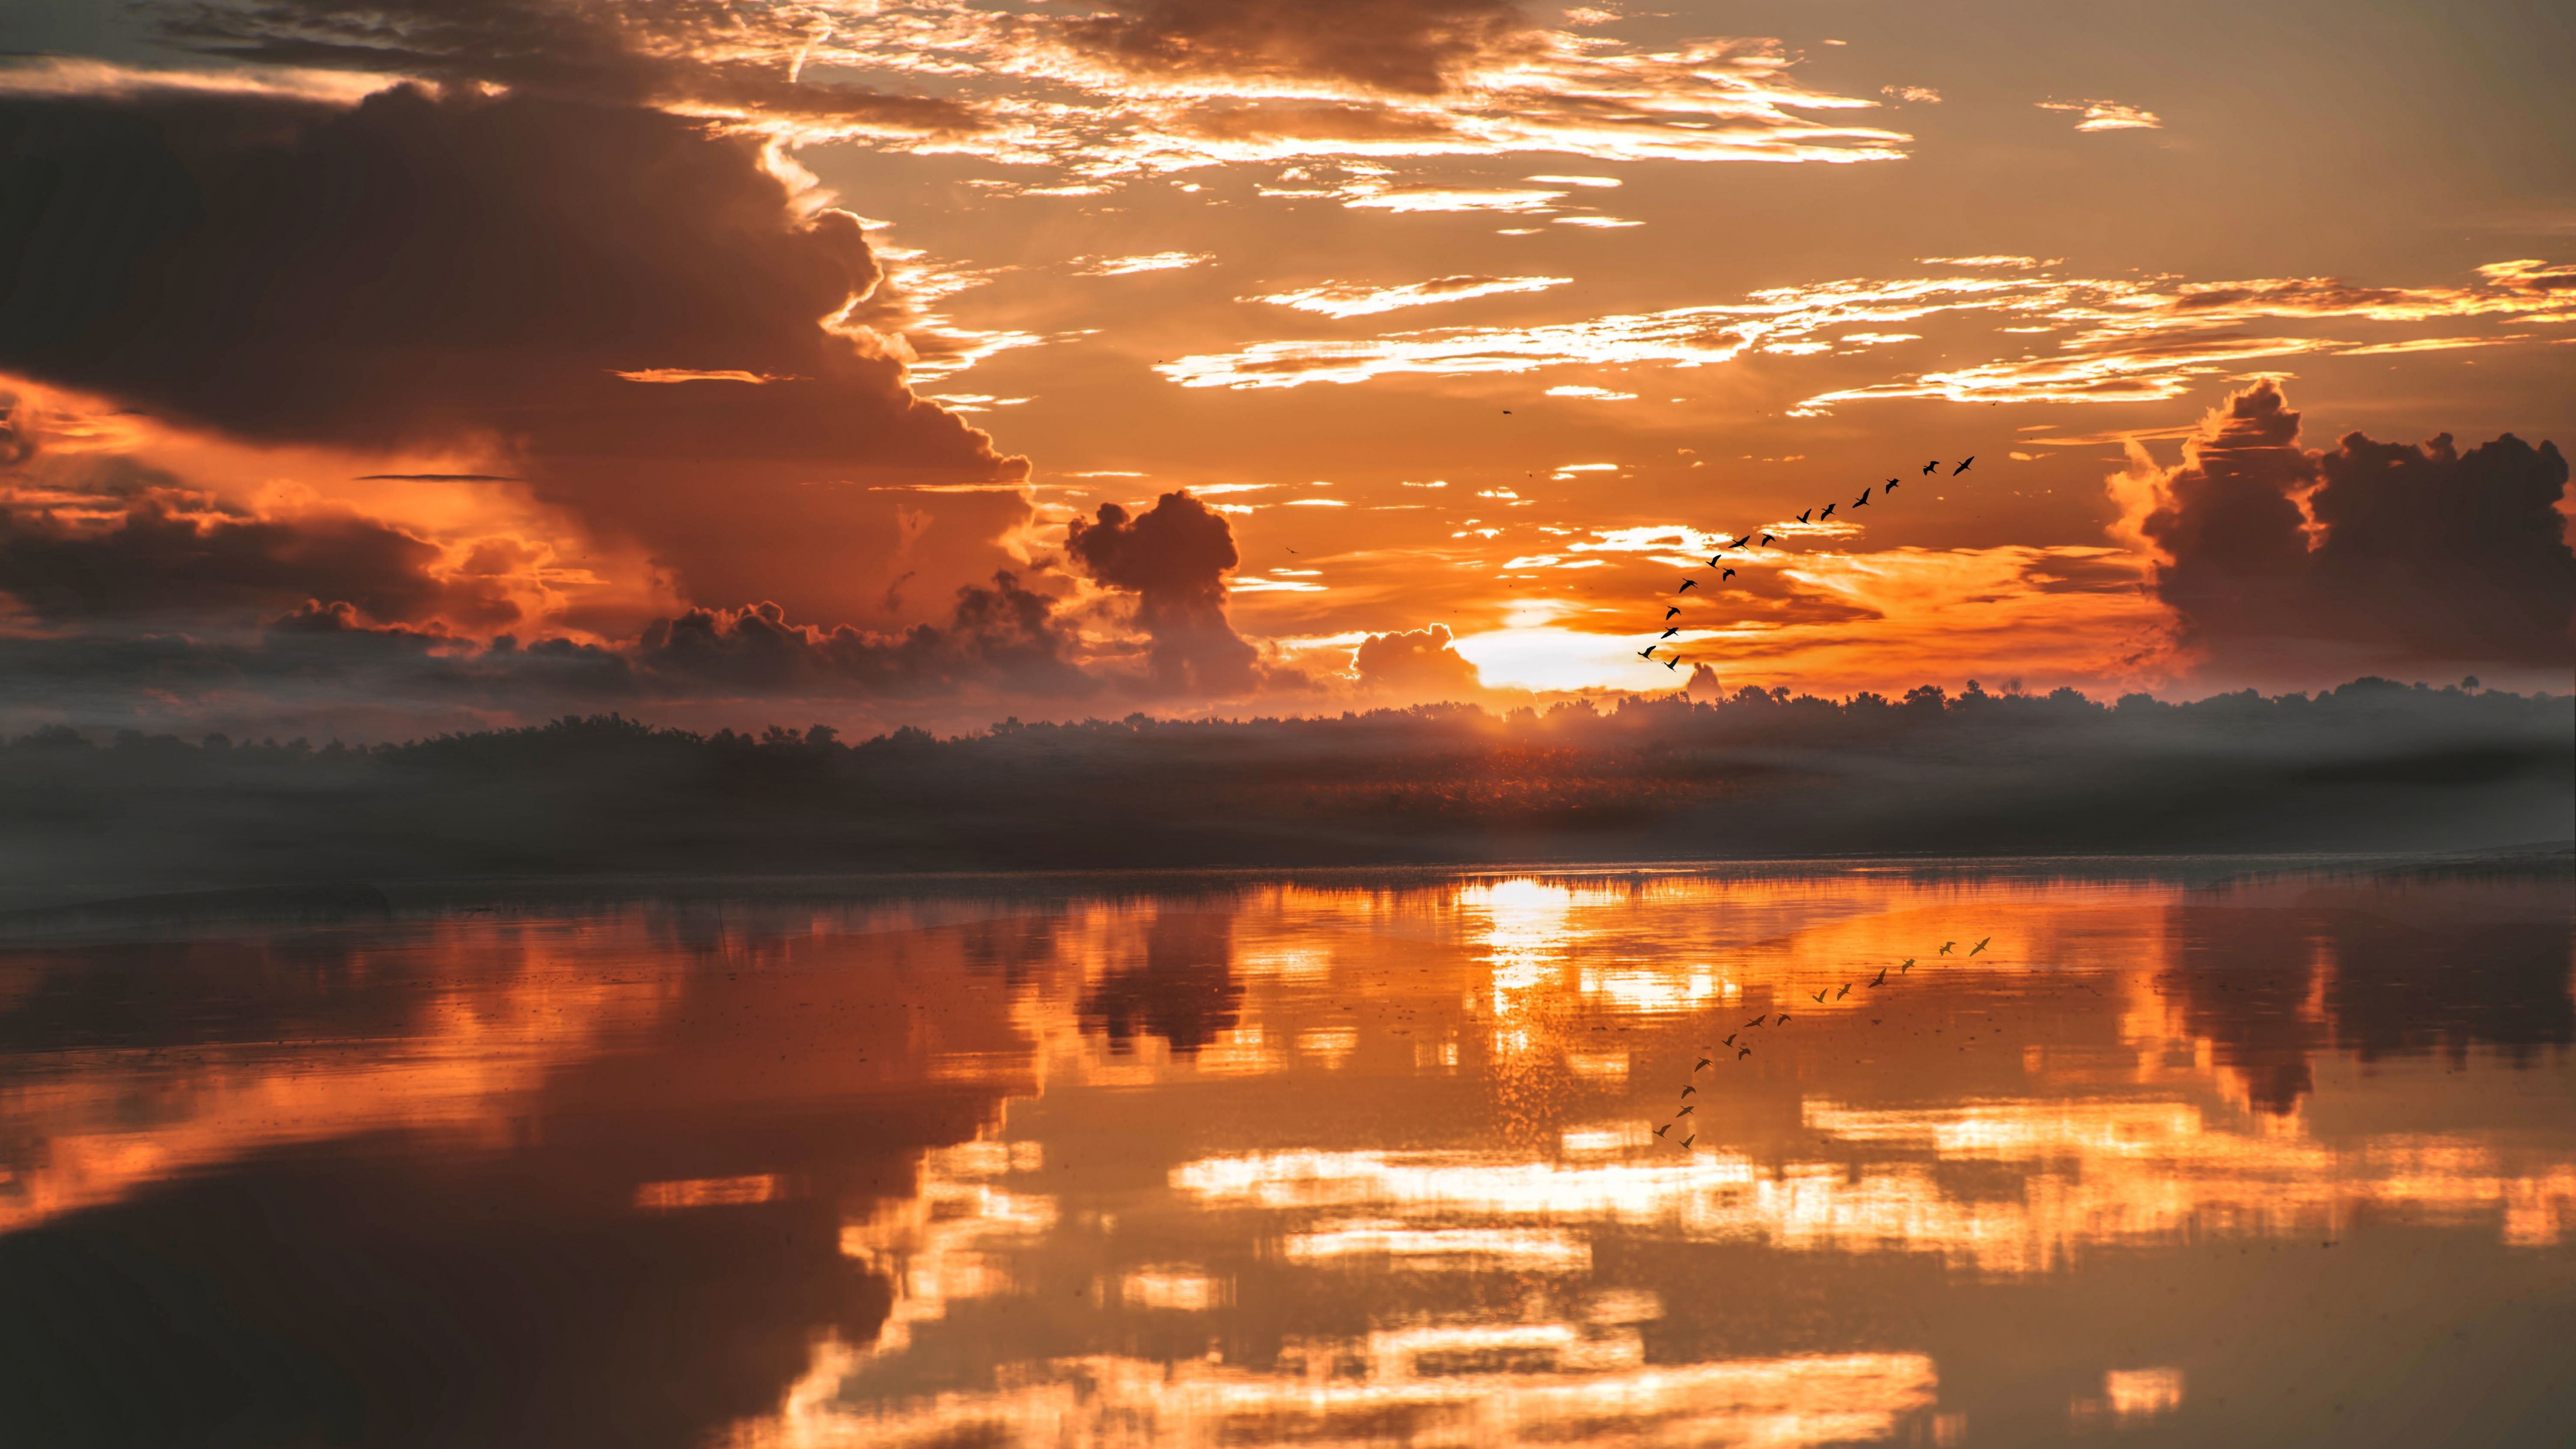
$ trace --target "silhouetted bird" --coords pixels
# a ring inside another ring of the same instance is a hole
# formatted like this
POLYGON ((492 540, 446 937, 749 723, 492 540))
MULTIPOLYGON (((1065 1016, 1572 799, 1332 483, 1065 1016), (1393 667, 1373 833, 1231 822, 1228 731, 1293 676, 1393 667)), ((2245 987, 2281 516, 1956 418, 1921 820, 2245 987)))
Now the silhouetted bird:
POLYGON ((1664 617, 1667 622, 1679 613, 1678 605, 1668 607, 1667 612, 1664 617))
POLYGON ((1695 1086, 1686 1084, 1681 1091, 1680 1096, 1685 1098, 1695 1094, 1695 1086))
POLYGON ((1813 509, 1802 511, 1798 518, 1798 522, 1802 524, 1809 522, 1809 516, 1813 509))
POLYGON ((1769 1015, 1766 1013, 1757 1016, 1755 1019, 1745 1024, 1746 1028, 1753 1028, 1762 1026, 1769 1015))
POLYGON ((1708 566, 1713 568, 1722 567, 1722 553, 1712 555, 1709 561, 1708 566))
POLYGON ((1682 583, 1676 593, 1686 592, 1695 587, 1697 582, 1695 578, 1687 578, 1682 583))
POLYGON ((1721 581, 1734 575, 1736 571, 1730 567, 1723 570, 1721 576, 1721 581))
POLYGON ((1678 665, 1684 657, 1676 655, 1674 658, 1664 661, 1665 667, 1669 670, 1677 671, 1678 665))
POLYGON ((1790 1018, 1789 1013, 1783 1012, 1776 1017, 1774 1024, 1785 1024, 1790 1018))
POLYGON ((1926 463, 1921 471, 1923 475, 1930 475, 1936 472, 1939 465, 1937 460, 1933 460, 1926 463))
POLYGON ((1883 985, 1887 970, 1883 968, 1878 974, 1869 984, 1873 987, 1883 985))
POLYGON ((1821 989, 1813 994, 1813 999, 1820 1004, 1824 1002, 1827 995, 1826 991, 1821 989))
POLYGON ((1678 626, 1673 626, 1667 628, 1659 638, 1668 639, 1679 633, 1678 626))
POLYGON ((1986 949, 1991 940, 1990 936, 1977 943, 1968 954, 1972 957, 1986 949))
POLYGON ((1739 1061, 1753 1053, 1749 1046, 1739 1048, 1738 1059, 1739 1061))
POLYGON ((1819 522, 1829 518, 1834 510, 1835 505, 1828 504, 1818 518, 1819 522))
POLYGON ((1900 478, 1889 478, 1883 486, 1883 491, 1894 491, 1900 484, 1900 478))
POLYGON ((1769 546, 1773 543, 1774 539, 1773 535, 1766 533, 1761 536, 1760 542, 1761 546, 1769 546))
POLYGON ((1956 943, 1952 942, 1945 942, 1938 954, 1949 954, 1956 943))
POLYGON ((1639 651, 1639 657, 1651 660, 1653 657, 1654 646, 1650 645, 1646 649, 1639 651))
POLYGON ((1676 1115, 1675 1121, 1682 1117, 1692 1115, 1695 1111, 1695 1105, 1684 1105, 1676 1115))
POLYGON ((1855 502, 1854 507, 1864 506, 1868 503, 1871 489, 1865 488, 1864 492, 1855 502))
POLYGON ((1695 1132, 1684 1138, 1681 1144, 1682 1148, 1686 1150, 1690 1149, 1695 1140, 1695 1132))
POLYGON ((1712 1064, 1712 1059, 1707 1057, 1703 1057, 1698 1060, 1693 1069, 1694 1072, 1712 1064))
POLYGON ((1730 1033, 1728 1037, 1723 1040, 1721 1044, 1722 1047, 1733 1047, 1736 1043, 1736 1033, 1730 1033))
POLYGON ((1669 1122, 1655 1129, 1654 1135, 1659 1137, 1664 1137, 1673 1123, 1669 1122))
POLYGON ((1901 964, 1899 970, 1900 975, 1905 974, 1914 962, 1914 958, 1906 958, 1901 964))
POLYGON ((1835 994, 1835 999, 1839 1000, 1846 996, 1851 988, 1851 983, 1845 983, 1835 994))
POLYGON ((1974 454, 1960 463, 1953 471, 1952 476, 1957 476, 1967 471, 1974 460, 1974 454))

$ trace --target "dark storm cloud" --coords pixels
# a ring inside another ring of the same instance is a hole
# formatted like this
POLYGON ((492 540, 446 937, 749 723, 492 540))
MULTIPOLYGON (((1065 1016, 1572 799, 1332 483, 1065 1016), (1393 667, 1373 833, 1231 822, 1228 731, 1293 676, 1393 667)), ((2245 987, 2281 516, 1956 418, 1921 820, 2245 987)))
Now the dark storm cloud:
MULTIPOLYGON (((170 419, 248 439, 380 449, 500 437, 528 455, 531 486, 603 535, 640 540, 698 600, 774 597, 804 613, 862 617, 883 592, 863 579, 898 547, 891 506, 843 483, 857 477, 1003 483, 1025 475, 1025 462, 996 455, 985 436, 907 392, 899 363, 821 325, 883 280, 856 219, 838 210, 801 214, 752 141, 649 109, 396 88, 347 109, 233 97, 148 96, 129 101, 0 101, 0 369, 142 405, 170 419), (659 369, 751 374, 780 381, 637 384, 616 374, 659 369)), ((940 501, 951 579, 999 565, 989 541, 1024 516, 1025 504, 1009 496, 940 501)))
POLYGON ((273 612, 313 598, 347 602, 377 620, 415 622, 436 618, 497 627, 518 618, 518 608, 498 591, 431 577, 440 549, 387 524, 359 517, 254 518, 215 510, 206 500, 159 489, 129 503, 120 519, 105 527, 73 528, 46 511, 0 508, 0 592, 49 624, 154 615, 197 619, 223 612, 273 612))
POLYGON ((1057 38, 1133 73, 1199 75, 1336 81, 1372 91, 1435 96, 1449 89, 1461 71, 1529 45, 1530 30, 1516 7, 1494 0, 1157 0, 1129 0, 1101 13, 1058 24, 1057 38))
POLYGON ((2248 644, 2330 640, 2408 659, 2550 664, 2576 658, 2569 630, 2576 617, 2576 562, 2556 506, 2569 476, 2566 461, 2551 442, 2533 446, 2509 434, 2462 454, 2447 434, 2422 445, 2381 443, 2354 432, 2329 453, 2299 447, 2300 420, 2275 383, 2264 381, 2231 397, 2189 445, 2184 464, 2161 475, 2159 503, 2140 528, 2168 559, 2157 571, 2156 591, 2177 612, 2187 640, 2223 653, 2248 644))
POLYGON ((1093 521, 1075 517, 1068 526, 1067 551, 1074 564, 1105 586, 1137 594, 1136 621, 1152 640, 1150 656, 1154 680, 1167 689, 1194 686, 1204 693, 1239 691, 1253 682, 1256 650, 1233 630, 1226 615, 1224 574, 1240 562, 1227 520, 1184 492, 1163 494, 1144 514, 1132 516, 1117 503, 1102 504, 1093 521))
POLYGON ((1481 692, 1482 685, 1473 665, 1455 652, 1448 627, 1434 623, 1422 630, 1369 636, 1357 649, 1354 663, 1362 685, 1407 696, 1448 700, 1467 698, 1481 692))
POLYGON ((525 0, 256 0, 252 3, 163 4, 146 7, 165 40, 181 47, 240 61, 501 85, 529 93, 620 104, 691 105, 874 128, 940 132, 976 129, 981 121, 954 101, 803 81, 799 53, 821 35, 810 13, 710 0, 622 0, 616 4, 525 0))

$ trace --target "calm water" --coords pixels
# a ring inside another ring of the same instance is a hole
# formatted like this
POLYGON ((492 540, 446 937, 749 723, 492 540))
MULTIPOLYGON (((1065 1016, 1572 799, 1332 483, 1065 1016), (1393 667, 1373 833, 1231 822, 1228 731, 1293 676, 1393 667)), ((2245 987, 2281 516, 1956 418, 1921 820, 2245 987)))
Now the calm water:
POLYGON ((895 1445, 934 1449, 1499 1443, 2400 1445, 2576 1443, 2576 1076, 2569 881, 2288 876, 2225 886, 1854 870, 1807 876, 1545 876, 1182 888, 1105 898, 1001 891, 860 903, 628 903, 0 949, 0 1444, 895 1445))

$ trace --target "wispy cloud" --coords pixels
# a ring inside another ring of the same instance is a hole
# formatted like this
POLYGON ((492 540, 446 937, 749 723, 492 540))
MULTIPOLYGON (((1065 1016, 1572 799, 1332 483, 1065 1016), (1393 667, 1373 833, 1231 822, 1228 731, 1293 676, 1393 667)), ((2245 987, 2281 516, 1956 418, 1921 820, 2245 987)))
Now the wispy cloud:
POLYGON ((1338 318, 1371 315, 1399 309, 1504 294, 1535 292, 1570 284, 1572 278, 1527 276, 1505 277, 1476 275, 1447 277, 1419 283, 1380 287, 1354 283, 1335 283, 1244 299, 1259 301, 1338 318))
POLYGON ((1166 251, 1157 253, 1111 257, 1089 257, 1077 259, 1075 275, 1096 276, 1120 276, 1159 271, 1187 269, 1213 260, 1212 254, 1177 251, 1166 251))
MULTIPOLYGON (((2326 277, 2187 284, 2172 278, 2088 279, 2014 273, 2022 258, 1981 258, 1973 275, 1876 281, 1848 280, 1755 292, 1744 301, 1520 327, 1454 327, 1392 333, 1375 338, 1266 341, 1231 352, 1187 356, 1157 365, 1163 376, 1188 387, 1281 388, 1322 382, 1352 384, 1387 376, 1519 374, 1557 366, 1694 368, 1729 362, 1749 351, 1785 356, 1857 352, 1916 335, 1911 325, 1946 316, 1986 319, 1995 334, 2060 334, 2056 347, 1809 396, 1803 414, 1870 397, 1938 397, 1958 401, 2154 401, 2179 396, 2199 378, 2255 360, 2352 349, 2361 341, 2253 329, 2331 321, 2378 325, 2475 318, 2576 323, 2576 294, 2539 263, 2496 264, 2470 287, 2368 288, 2326 277)), ((2461 343, 2432 339, 2384 344, 2413 350, 2461 343)))
POLYGON ((2035 103, 2040 109, 2078 114, 2080 118, 2074 128, 2080 132, 2097 132, 2130 129, 2158 129, 2163 124, 2158 116, 2141 108, 2106 100, 2084 100, 2071 102, 2045 101, 2035 103))

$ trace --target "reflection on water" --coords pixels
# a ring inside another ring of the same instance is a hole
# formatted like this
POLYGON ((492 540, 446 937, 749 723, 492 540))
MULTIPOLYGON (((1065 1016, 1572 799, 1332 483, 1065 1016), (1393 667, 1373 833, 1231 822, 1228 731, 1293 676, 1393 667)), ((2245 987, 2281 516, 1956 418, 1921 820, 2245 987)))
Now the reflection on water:
POLYGON ((1803 876, 1486 877, 1400 886, 1217 886, 1094 898, 965 894, 862 905, 646 905, 6 950, 0 977, 0 1441, 51 1444, 1185 1445, 2051 1443, 2094 1435, 2177 1444, 2563 1442, 2576 1413, 2576 1063, 2568 880, 2287 877, 2229 888, 1858 870, 1803 876), (1659 1139, 1685 1080, 1699 1084, 1688 1126, 1659 1139))

